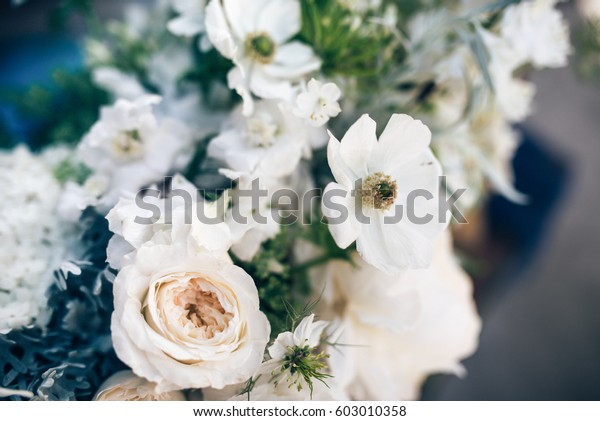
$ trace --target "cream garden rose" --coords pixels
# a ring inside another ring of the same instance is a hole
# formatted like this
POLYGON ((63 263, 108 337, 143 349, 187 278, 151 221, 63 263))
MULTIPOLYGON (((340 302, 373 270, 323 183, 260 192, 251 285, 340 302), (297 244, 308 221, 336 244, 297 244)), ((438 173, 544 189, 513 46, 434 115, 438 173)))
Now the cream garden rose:
POLYGON ((245 271, 228 261, 186 246, 185 241, 161 246, 150 242, 138 249, 131 263, 122 268, 114 281, 115 308, 111 325, 114 347, 118 357, 138 375, 156 383, 156 394, 179 389, 212 387, 218 389, 228 385, 243 382, 253 375, 261 363, 270 332, 270 326, 265 315, 260 311, 257 289, 252 279, 245 271))
POLYGON ((100 387, 94 398, 97 401, 186 401, 183 391, 175 391, 160 393, 155 393, 155 384, 137 376, 129 370, 125 370, 116 373, 107 379, 100 387))

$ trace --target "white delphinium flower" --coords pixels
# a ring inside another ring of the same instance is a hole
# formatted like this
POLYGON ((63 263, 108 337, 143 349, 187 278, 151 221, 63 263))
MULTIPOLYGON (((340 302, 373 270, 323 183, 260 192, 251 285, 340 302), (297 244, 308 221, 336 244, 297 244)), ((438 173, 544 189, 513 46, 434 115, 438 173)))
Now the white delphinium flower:
POLYGON ((162 393, 156 393, 155 390, 156 385, 143 378, 137 376, 129 370, 124 370, 114 374, 105 381, 99 388, 94 398, 95 401, 186 401, 183 391, 174 391, 162 393))
POLYGON ((341 92, 337 85, 330 82, 325 84, 312 78, 308 83, 305 90, 299 93, 296 99, 296 106, 294 111, 297 116, 303 118, 311 125, 317 127, 322 126, 328 122, 330 118, 337 116, 342 111, 338 101, 341 96, 341 92))
POLYGON ((316 290, 324 290, 318 311, 326 317, 338 317, 341 335, 336 341, 350 346, 329 348, 331 374, 354 400, 396 400, 417 399, 422 385, 428 375, 435 373, 464 374, 464 369, 459 362, 473 353, 476 348, 481 325, 473 300, 471 280, 457 263, 453 254, 450 235, 445 233, 438 241, 430 269, 409 270, 400 275, 389 276, 365 264, 356 255, 355 266, 345 262, 334 262, 325 269, 327 276, 312 278, 317 283, 316 290))
POLYGON ((113 105, 101 108, 101 117, 92 127, 78 146, 78 156, 96 175, 105 176, 109 180, 98 205, 103 208, 112 206, 121 195, 137 192, 137 190, 159 179, 182 163, 191 146, 192 134, 184 124, 174 119, 165 118, 158 122, 152 111, 151 106, 160 102, 160 96, 143 96, 133 102, 121 99, 113 105))
POLYGON ((109 223, 109 229, 115 234, 109 242, 107 250, 107 260, 112 268, 119 269, 132 259, 136 251, 146 243, 163 244, 171 244, 186 242, 199 252, 208 253, 225 260, 229 259, 227 254, 232 242, 232 235, 228 225, 224 223, 224 209, 226 197, 214 202, 207 202, 201 199, 195 186, 178 173, 172 179, 170 190, 165 198, 154 195, 147 195, 137 199, 130 197, 122 197, 119 201, 108 213, 106 218, 109 223))
POLYGON ((355 241, 358 252, 368 263, 388 273, 397 273, 409 267, 416 268, 427 267, 431 259, 434 240, 446 226, 445 214, 440 214, 438 199, 441 168, 429 147, 431 136, 429 129, 419 121, 407 115, 393 114, 378 141, 376 134, 376 123, 367 115, 363 115, 346 133, 341 142, 331 135, 328 147, 328 162, 336 181, 327 185, 323 194, 322 211, 329 221, 329 229, 338 246, 345 249, 355 241), (347 211, 342 213, 340 207, 347 211))
POLYGON ((281 177, 291 174, 296 168, 302 156, 309 157, 311 150, 324 144, 327 138, 326 132, 321 128, 316 128, 308 126, 281 103, 273 100, 263 100, 256 103, 255 111, 249 116, 243 116, 240 107, 233 112, 231 118, 224 125, 220 134, 210 142, 207 155, 224 161, 229 168, 237 172, 256 174, 268 177, 281 177))
POLYGON ((232 202, 231 208, 226 212, 225 222, 230 228, 232 236, 232 243, 231 250, 240 260, 250 261, 258 252, 264 242, 275 237, 280 232, 279 217, 271 207, 271 198, 274 192, 281 184, 270 179, 262 180, 258 176, 227 170, 221 170, 222 174, 231 179, 237 181, 237 186, 227 193, 232 202), (255 192, 258 197, 252 195, 251 192, 255 192), (264 194, 259 195, 261 190, 264 194))
POLYGON ((205 16, 206 0, 171 0, 172 8, 180 15, 170 20, 167 24, 167 29, 172 33, 180 36, 191 37, 198 34, 202 35, 199 39, 199 48, 203 51, 210 49, 210 43, 208 39, 205 35, 205 16))
POLYGON ((537 68, 550 67, 564 67, 567 63, 567 57, 571 50, 568 26, 561 12, 554 7, 559 0, 530 0, 508 6, 504 12, 500 24, 500 35, 511 44, 513 54, 521 57, 526 62, 530 62, 537 68))
POLYGON ((53 279, 53 273, 68 256, 70 242, 74 240, 73 226, 59 219, 56 212, 61 192, 61 186, 54 176, 53 171, 56 164, 56 151, 49 149, 39 155, 33 155, 27 148, 20 146, 12 150, 0 153, 0 184, 2 188, 3 199, 0 208, 0 265, 2 272, 0 279, 0 332, 4 333, 14 328, 35 324, 43 327, 48 320, 51 310, 47 308, 46 291, 53 279))
POLYGON ((213 0, 207 5, 206 16, 206 31, 211 42, 222 55, 234 62, 235 66, 228 74, 228 83, 231 89, 235 89, 244 101, 244 115, 252 114, 253 106, 252 94, 262 98, 273 98, 291 100, 294 91, 291 83, 320 68, 321 63, 310 47, 297 41, 289 41, 300 31, 301 23, 300 1, 296 0, 263 0, 259 1, 221 0, 213 0))

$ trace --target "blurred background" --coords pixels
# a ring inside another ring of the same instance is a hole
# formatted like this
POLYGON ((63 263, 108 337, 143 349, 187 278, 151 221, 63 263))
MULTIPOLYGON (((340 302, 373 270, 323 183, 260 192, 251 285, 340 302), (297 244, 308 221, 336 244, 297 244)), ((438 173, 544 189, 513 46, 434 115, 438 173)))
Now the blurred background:
MULTIPOLYGON (((477 258, 474 280, 477 303, 484 323, 479 348, 475 355, 464 362, 469 375, 462 379, 446 376, 433 376, 425 385, 423 399, 436 400, 600 400, 600 219, 596 217, 600 212, 600 85, 582 81, 575 69, 574 57, 571 66, 563 69, 535 72, 530 76, 537 87, 534 115, 521 127, 523 142, 514 159, 517 188, 530 196, 530 205, 524 206, 514 205, 499 197, 491 198, 476 229, 457 235, 459 245, 477 258)), ((7 88, 25 91, 33 84, 52 86, 51 73, 57 69, 74 71, 83 67, 80 41, 86 29, 83 18, 71 15, 65 23, 59 9, 49 23, 49 12, 61 2, 52 0, 30 0, 18 8, 11 6, 10 0, 0 0, 0 91, 7 88), (61 25, 68 30, 59 32, 50 29, 61 25)), ((0 101, 0 116, 6 136, 27 136, 32 123, 18 114, 8 100, 0 101)), ((103 0, 96 2, 97 14, 103 19, 118 18, 126 1, 103 0)), ((572 1, 561 5, 575 32, 582 22, 572 1)))

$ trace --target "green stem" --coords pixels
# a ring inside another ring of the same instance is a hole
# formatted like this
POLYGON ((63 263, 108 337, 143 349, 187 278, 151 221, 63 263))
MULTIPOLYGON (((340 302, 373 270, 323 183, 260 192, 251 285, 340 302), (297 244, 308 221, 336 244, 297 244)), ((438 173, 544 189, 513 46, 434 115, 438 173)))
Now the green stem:
POLYGON ((333 257, 327 254, 320 256, 309 260, 294 267, 293 266, 293 271, 296 272, 302 272, 312 268, 323 264, 332 259, 333 259, 333 257))

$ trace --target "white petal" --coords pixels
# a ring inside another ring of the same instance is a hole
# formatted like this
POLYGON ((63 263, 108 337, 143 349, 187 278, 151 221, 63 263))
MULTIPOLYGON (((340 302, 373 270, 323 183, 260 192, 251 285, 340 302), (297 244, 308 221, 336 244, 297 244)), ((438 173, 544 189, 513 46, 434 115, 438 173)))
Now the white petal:
POLYGON ((258 18, 256 29, 265 32, 272 37, 276 44, 282 44, 300 31, 301 20, 300 11, 300 4, 298 0, 274 0, 266 3, 258 18))
POLYGON ((404 114, 394 114, 390 119, 379 139, 378 144, 374 151, 369 164, 372 169, 376 169, 387 174, 394 172, 397 168, 429 148, 431 137, 431 132, 422 122, 404 114))
POLYGON ((356 174, 363 177, 369 174, 368 163, 371 157, 371 154, 377 145, 376 128, 376 122, 367 115, 369 114, 364 114, 350 127, 342 139, 339 151, 339 155, 350 169, 356 174))
POLYGON ((356 217, 354 199, 349 191, 340 184, 331 182, 327 185, 323 193, 322 212, 329 222, 328 227, 336 243, 340 248, 345 249, 356 240, 361 231, 361 226, 356 217), (335 196, 331 195, 335 190, 335 196))
POLYGON ((220 0, 212 0, 208 5, 206 9, 206 18, 205 22, 207 35, 212 44, 221 54, 227 58, 232 59, 235 57, 237 50, 237 46, 230 29, 223 9, 220 0))

